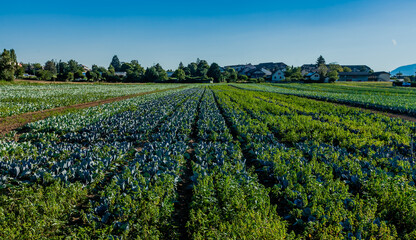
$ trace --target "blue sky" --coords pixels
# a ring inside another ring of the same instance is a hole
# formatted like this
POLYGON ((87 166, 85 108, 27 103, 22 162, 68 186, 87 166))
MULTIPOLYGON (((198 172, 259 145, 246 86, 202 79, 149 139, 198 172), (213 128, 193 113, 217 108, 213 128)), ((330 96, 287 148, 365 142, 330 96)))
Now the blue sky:
POLYGON ((392 70, 398 66, 416 63, 416 1, 406 0, 389 1, 383 0, 308 1, 304 0, 282 1, 231 1, 227 0, 197 1, 77 1, 27 1, 23 0, 18 2, 8 1, 1 4, 0 13, 0 48, 14 48, 18 55, 19 61, 43 63, 50 59, 65 60, 73 59, 90 66, 95 63, 107 67, 113 55, 117 54, 122 62, 137 59, 145 68, 159 62, 165 68, 176 68, 180 61, 186 64, 199 58, 224 65, 273 61, 282 61, 288 64, 297 66, 307 63, 313 63, 319 55, 323 55, 328 62, 337 62, 341 64, 366 64, 376 70, 392 70))

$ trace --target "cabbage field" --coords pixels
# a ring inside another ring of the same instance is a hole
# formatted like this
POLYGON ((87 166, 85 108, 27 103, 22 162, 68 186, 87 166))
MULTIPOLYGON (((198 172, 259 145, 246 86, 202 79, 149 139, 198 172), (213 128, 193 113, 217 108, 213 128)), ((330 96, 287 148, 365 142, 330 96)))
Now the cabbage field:
POLYGON ((122 85, 108 84, 10 84, 0 83, 0 117, 5 117, 30 112, 83 103, 128 95, 141 93, 171 88, 180 86, 181 85, 163 84, 122 85))
POLYGON ((0 142, 0 239, 416 239, 416 172, 414 148, 415 123, 345 106, 261 90, 265 85, 253 85, 252 90, 244 90, 252 85, 229 86, 225 85, 199 86, 191 85, 186 88, 168 90, 59 115, 25 125, 16 136, 3 138, 0 142))

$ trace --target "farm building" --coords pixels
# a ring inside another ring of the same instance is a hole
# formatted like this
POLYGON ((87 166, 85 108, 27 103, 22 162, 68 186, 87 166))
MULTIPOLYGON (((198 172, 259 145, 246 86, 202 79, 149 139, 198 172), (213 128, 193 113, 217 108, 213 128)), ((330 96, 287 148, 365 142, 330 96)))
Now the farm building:
POLYGON ((368 81, 371 74, 367 72, 340 72, 338 81, 368 81))
POLYGON ((386 72, 382 72, 384 71, 380 72, 376 72, 372 73, 369 77, 369 81, 388 81, 392 80, 390 78, 390 73, 386 72))

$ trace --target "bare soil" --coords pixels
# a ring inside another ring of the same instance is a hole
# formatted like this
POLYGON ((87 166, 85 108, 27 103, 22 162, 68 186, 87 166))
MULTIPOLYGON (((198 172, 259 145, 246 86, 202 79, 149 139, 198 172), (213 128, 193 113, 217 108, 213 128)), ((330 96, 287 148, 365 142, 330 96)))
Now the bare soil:
POLYGON ((42 120, 53 115, 61 114, 67 112, 74 110, 87 108, 109 103, 120 101, 135 97, 154 93, 161 92, 169 90, 182 88, 184 87, 175 87, 177 88, 172 88, 134 94, 112 98, 105 99, 96 101, 61 107, 33 112, 25 113, 11 116, 3 118, 0 118, 0 136, 3 136, 8 133, 21 127, 22 127, 28 123, 37 121, 42 120))

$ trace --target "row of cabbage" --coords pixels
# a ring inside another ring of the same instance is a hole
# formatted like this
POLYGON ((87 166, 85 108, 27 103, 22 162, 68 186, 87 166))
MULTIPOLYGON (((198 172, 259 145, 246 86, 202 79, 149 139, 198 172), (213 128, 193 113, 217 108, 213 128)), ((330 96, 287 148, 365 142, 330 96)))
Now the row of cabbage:
POLYGON ((193 192, 188 223, 186 224, 187 236, 193 239, 237 239, 241 238, 250 239, 283 239, 287 237, 286 225, 276 212, 276 207, 271 206, 269 195, 269 190, 260 184, 255 174, 247 170, 244 157, 238 141, 235 141, 215 101, 212 91, 206 91, 201 103, 199 111, 199 118, 197 124, 197 139, 193 145, 192 170, 192 178, 193 192))
POLYGON ((378 85, 366 86, 349 86, 329 84, 260 84, 246 84, 242 85, 233 85, 240 88, 279 93, 284 94, 306 97, 340 103, 345 103, 351 105, 379 110, 416 116, 416 91, 411 89, 387 87, 378 87, 378 85))
POLYGON ((67 106, 110 98, 153 91, 178 87, 182 85, 166 84, 146 84, 130 85, 108 84, 2 84, 0 87, 0 117, 5 117, 30 112, 54 108, 56 107, 67 106))
POLYGON ((70 124, 65 123, 69 116, 56 117, 29 125, 28 133, 21 136, 19 142, 2 142, 2 156, 0 162, 1 187, 0 202, 0 237, 12 239, 21 236, 47 238, 54 236, 70 235, 82 238, 116 237, 125 236, 160 237, 173 230, 171 216, 179 170, 184 161, 183 156, 187 146, 190 125, 195 117, 196 105, 202 93, 200 89, 160 93, 72 113, 73 119, 70 124), (50 215, 44 215, 48 208, 39 203, 46 200, 46 205, 52 205, 66 200, 66 204, 57 205, 50 215), (39 204, 30 214, 20 212, 29 206, 33 206, 33 201, 39 204), (29 192, 29 196, 25 196, 16 201, 16 197, 29 192), (53 196, 41 194, 48 192, 53 196), (65 194, 61 196, 57 189, 65 194))
MULTIPOLYGON (((95 190, 100 197, 91 201, 91 211, 84 216, 94 228, 96 232, 94 237, 120 237, 130 239, 138 237, 148 239, 160 239, 177 238, 176 224, 174 220, 174 203, 177 199, 176 190, 181 170, 185 164, 185 155, 190 137, 190 130, 195 120, 197 107, 203 92, 202 90, 192 90, 192 94, 174 109, 165 111, 161 105, 154 113, 145 113, 145 118, 138 121, 132 116, 127 115, 125 119, 118 119, 107 127, 91 128, 93 133, 101 132, 105 135, 107 129, 114 130, 119 128, 113 126, 117 125, 121 128, 131 128, 134 133, 128 130, 117 132, 122 141, 131 142, 137 147, 124 157, 124 163, 116 170, 112 171, 111 179, 105 180, 103 185, 95 190), (144 125, 149 131, 137 134, 140 130, 139 123, 144 125)), ((102 137, 107 141, 113 141, 111 136, 107 135, 102 137)))
POLYGON ((414 158, 411 154, 411 139, 406 133, 414 128, 413 124, 368 113, 328 104, 317 104, 312 100, 266 93, 238 90, 228 87, 216 87, 215 92, 226 117, 238 135, 244 151, 248 153, 248 165, 254 166, 262 183, 272 188, 271 195, 272 203, 276 205, 278 214, 288 223, 288 231, 293 231, 298 238, 365 239, 393 239, 397 237, 411 239, 415 237, 416 204, 413 202, 416 196, 414 158), (388 135, 384 136, 371 125, 372 121, 388 135))

